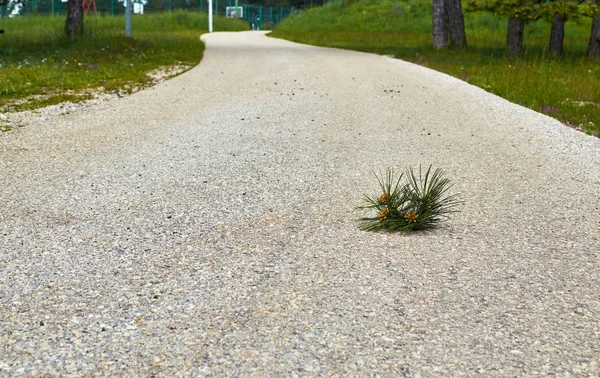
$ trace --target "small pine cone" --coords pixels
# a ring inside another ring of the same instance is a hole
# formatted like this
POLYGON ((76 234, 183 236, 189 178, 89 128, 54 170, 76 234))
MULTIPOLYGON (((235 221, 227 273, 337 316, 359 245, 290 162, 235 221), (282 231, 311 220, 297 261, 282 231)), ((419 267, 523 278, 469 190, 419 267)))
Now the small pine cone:
POLYGON ((380 210, 378 214, 378 219, 381 221, 383 221, 388 218, 387 217, 389 213, 389 209, 385 208, 384 208, 380 210))
POLYGON ((409 223, 416 223, 418 216, 418 215, 416 212, 410 211, 404 215, 404 217, 408 222, 409 223))
POLYGON ((389 197, 387 193, 382 193, 379 198, 379 201, 383 204, 387 205, 388 203, 388 199, 389 197))

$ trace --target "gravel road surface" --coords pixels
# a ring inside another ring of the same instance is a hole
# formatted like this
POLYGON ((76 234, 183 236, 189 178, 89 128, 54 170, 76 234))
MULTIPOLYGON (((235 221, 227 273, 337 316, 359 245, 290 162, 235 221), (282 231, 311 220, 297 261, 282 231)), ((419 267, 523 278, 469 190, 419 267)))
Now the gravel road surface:
POLYGON ((303 376, 509 377, 518 376, 600 376, 600 141, 451 77, 403 61, 368 54, 306 46, 266 37, 262 32, 205 34, 206 54, 200 66, 147 90, 63 115, 41 118, 36 123, 0 134, 0 376, 303 376), (408 234, 367 233, 357 230, 355 209, 364 193, 378 193, 373 171, 420 165, 445 168, 464 204, 438 231, 408 234))

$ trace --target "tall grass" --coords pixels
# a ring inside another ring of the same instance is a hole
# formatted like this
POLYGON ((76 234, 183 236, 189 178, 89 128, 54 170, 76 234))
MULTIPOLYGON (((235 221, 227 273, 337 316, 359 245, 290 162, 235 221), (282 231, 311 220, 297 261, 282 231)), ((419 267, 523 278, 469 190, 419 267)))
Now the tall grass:
POLYGON ((445 72, 515 102, 558 119, 571 126, 595 135, 600 134, 600 63, 586 58, 585 54, 591 26, 591 19, 582 19, 579 23, 571 22, 566 24, 564 57, 550 58, 546 51, 549 39, 550 23, 542 20, 527 25, 524 40, 524 55, 516 61, 505 56, 505 48, 507 20, 485 12, 465 13, 465 23, 469 47, 468 51, 437 51, 432 48, 431 27, 431 3, 419 0, 401 1, 386 0, 379 2, 368 0, 340 1, 321 8, 316 8, 289 18, 277 26, 272 36, 315 45, 343 48, 389 55, 445 72))
MULTIPOLYGON (((86 91, 99 88, 109 91, 146 85, 151 79, 145 73, 162 66, 180 65, 194 66, 201 60, 205 46, 198 37, 208 29, 207 14, 179 11, 170 13, 152 14, 133 17, 133 38, 125 38, 124 33, 125 21, 123 16, 107 17, 89 16, 84 19, 85 36, 73 43, 65 39, 63 29, 64 17, 40 16, 31 16, 16 18, 0 18, 0 28, 5 30, 5 34, 0 35, 0 111, 5 111, 26 108, 33 108, 66 100, 74 100, 88 97, 86 91)), ((215 30, 235 31, 248 29, 247 23, 215 16, 214 23, 215 30)))

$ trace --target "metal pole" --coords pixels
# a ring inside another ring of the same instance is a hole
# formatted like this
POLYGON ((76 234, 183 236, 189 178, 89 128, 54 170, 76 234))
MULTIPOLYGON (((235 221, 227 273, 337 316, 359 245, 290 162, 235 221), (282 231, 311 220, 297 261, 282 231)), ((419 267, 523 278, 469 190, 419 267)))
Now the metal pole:
POLYGON ((200 0, 200 12, 203 12, 203 0, 200 0))
POLYGON ((212 0, 208 0, 208 18, 209 28, 209 32, 213 32, 213 13, 212 0))
POLYGON ((132 12, 133 4, 132 0, 126 0, 126 22, 125 33, 127 37, 131 37, 132 33, 132 12))
POLYGON ((111 0, 111 16, 114 16, 115 12, 114 14, 114 0, 111 0))
POLYGON ((219 1, 217 0, 215 0, 215 14, 218 14, 218 7, 219 1))
POLYGON ((54 0, 51 0, 51 13, 53 17, 54 15, 54 0))
POLYGON ((170 13, 172 9, 172 1, 170 0, 168 0, 168 9, 170 13))

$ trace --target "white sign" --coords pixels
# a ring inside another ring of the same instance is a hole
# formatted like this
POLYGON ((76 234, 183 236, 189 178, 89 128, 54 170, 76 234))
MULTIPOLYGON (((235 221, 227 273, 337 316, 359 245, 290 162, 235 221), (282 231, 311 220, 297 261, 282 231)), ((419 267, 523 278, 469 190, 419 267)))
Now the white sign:
POLYGON ((243 8, 242 6, 238 6, 236 11, 236 7, 232 6, 228 6, 227 8, 226 6, 226 17, 229 18, 243 18, 243 8))

